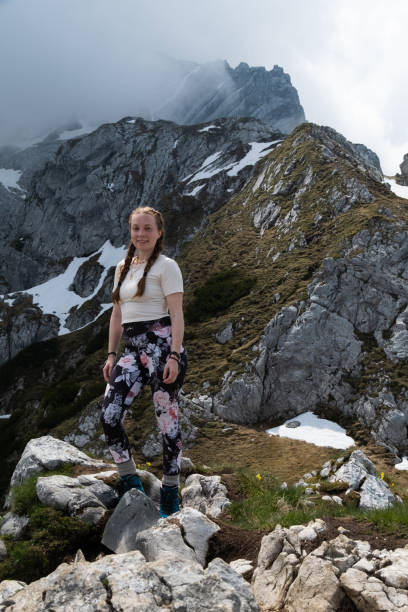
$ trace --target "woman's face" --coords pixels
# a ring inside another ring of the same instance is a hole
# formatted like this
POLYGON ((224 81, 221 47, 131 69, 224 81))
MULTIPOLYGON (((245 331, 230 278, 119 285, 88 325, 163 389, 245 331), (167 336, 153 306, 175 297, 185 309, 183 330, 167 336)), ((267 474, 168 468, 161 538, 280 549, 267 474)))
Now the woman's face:
POLYGON ((158 229, 155 218, 153 215, 146 213, 140 213, 132 215, 130 226, 131 240, 133 244, 139 252, 152 252, 158 239, 162 235, 162 231, 158 229))

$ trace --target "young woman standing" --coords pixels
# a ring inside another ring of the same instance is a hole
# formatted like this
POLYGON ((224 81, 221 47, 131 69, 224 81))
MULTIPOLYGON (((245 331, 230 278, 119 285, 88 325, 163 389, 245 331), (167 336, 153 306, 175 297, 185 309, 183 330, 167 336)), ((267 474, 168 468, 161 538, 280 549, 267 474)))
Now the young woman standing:
POLYGON ((187 368, 187 355, 183 344, 184 322, 182 306, 183 290, 183 281, 180 269, 176 261, 161 254, 164 236, 163 218, 160 212, 150 207, 139 207, 131 212, 129 219, 131 241, 126 257, 116 265, 113 290, 113 309, 110 321, 108 357, 103 370, 104 377, 107 382, 100 418, 107 444, 119 471, 121 494, 133 487, 145 492, 138 476, 123 423, 130 406, 135 398, 139 397, 146 383, 151 386, 153 402, 158 425, 163 438, 163 475, 160 493, 160 515, 165 517, 179 510, 178 491, 182 446, 181 433, 178 420, 178 398, 187 368), (115 365, 117 351, 123 332, 125 341, 124 352, 115 365))

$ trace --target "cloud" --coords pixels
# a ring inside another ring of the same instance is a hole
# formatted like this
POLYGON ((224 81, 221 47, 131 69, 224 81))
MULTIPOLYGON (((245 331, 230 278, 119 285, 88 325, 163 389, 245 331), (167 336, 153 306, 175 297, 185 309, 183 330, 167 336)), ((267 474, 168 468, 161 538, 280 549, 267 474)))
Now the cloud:
POLYGON ((0 0, 0 81, 2 88, 0 103, 0 143, 31 132, 51 129, 77 117, 91 123, 117 120, 126 115, 148 114, 158 101, 164 102, 178 74, 168 61, 169 57, 201 63, 225 58, 234 68, 241 61, 270 69, 277 63, 290 75, 309 120, 333 127, 355 142, 362 142, 377 152, 386 172, 394 173, 408 148, 408 131, 406 117, 407 83, 405 77, 405 54, 408 5, 405 0, 394 0, 391 5, 383 0, 338 0, 331 2, 324 0, 254 0, 207 0, 201 3, 185 0, 26 0, 0 0))

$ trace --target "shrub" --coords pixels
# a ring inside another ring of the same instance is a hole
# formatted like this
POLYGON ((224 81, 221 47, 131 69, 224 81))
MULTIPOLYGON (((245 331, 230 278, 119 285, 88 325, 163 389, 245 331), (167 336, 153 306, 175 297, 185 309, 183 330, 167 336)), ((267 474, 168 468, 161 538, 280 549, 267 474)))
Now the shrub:
POLYGON ((217 314, 225 310, 236 301, 249 293, 256 282, 256 278, 251 276, 243 275, 237 270, 233 269, 219 273, 208 278, 204 284, 194 290, 193 299, 187 307, 185 311, 186 319, 189 323, 195 323, 217 314))

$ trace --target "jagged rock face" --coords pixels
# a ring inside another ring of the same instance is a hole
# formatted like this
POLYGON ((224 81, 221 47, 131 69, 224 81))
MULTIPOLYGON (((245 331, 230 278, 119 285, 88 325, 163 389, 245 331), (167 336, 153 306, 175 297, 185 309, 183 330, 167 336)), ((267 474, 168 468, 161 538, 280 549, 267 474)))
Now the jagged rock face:
MULTIPOLYGON (((367 390, 364 379, 372 349, 387 351, 395 362, 406 354, 407 338, 404 313, 408 303, 408 244, 403 207, 393 195, 389 196, 381 181, 382 174, 367 156, 361 157, 359 149, 330 128, 303 124, 259 167, 259 174, 241 193, 235 205, 227 205, 222 218, 239 219, 248 237, 248 217, 260 238, 247 269, 262 268, 263 293, 258 289, 257 316, 263 308, 276 311, 251 347, 253 356, 237 374, 235 367, 225 374, 220 392, 213 397, 215 413, 233 422, 251 423, 266 419, 287 418, 303 412, 329 406, 348 416, 363 418, 359 402, 367 390), (299 274, 298 287, 304 280, 303 290, 294 291, 291 274, 299 274)), ((406 449, 406 427, 408 423, 407 396, 402 388, 397 398, 392 393, 386 407, 379 406, 366 421, 377 439, 400 451, 406 449)), ((226 227, 217 215, 213 222, 226 242, 219 257, 239 262, 226 227)), ((377 398, 387 380, 379 378, 374 383, 377 398)), ((200 247, 211 244, 209 232, 202 231, 200 247)), ((242 331, 255 335, 248 323, 242 331)), ((229 321, 236 322, 237 316, 230 313, 229 321)), ((204 260, 203 268, 211 264, 204 260)))
POLYGON ((192 127, 180 126, 164 121, 153 122, 126 118, 115 124, 105 124, 89 135, 62 143, 54 156, 34 174, 24 200, 20 199, 18 211, 8 234, 3 234, 2 247, 4 260, 0 271, 11 291, 30 287, 66 269, 67 258, 89 254, 95 251, 109 238, 116 247, 129 242, 127 221, 130 211, 138 205, 154 205, 165 215, 168 251, 172 253, 200 227, 206 216, 226 202, 233 193, 240 189, 252 173, 252 166, 248 165, 236 174, 228 171, 251 150, 250 142, 271 142, 283 137, 261 121, 225 119, 216 121, 216 129, 201 131, 203 126, 192 127), (201 168, 208 177, 192 176, 201 168), (14 249, 9 257, 10 245, 14 249))
POLYGON ((408 153, 404 155, 403 161, 400 165, 401 175, 398 179, 398 183, 402 184, 403 185, 408 185, 408 153))
POLYGON ((292 129, 306 119, 296 89, 292 86, 289 75, 276 65, 269 72, 263 67, 251 67, 243 61, 233 70, 226 61, 217 61, 208 64, 196 65, 187 73, 177 91, 168 103, 155 111, 155 116, 184 124, 194 124, 222 117, 255 117, 263 120, 284 133, 290 133, 292 129))

